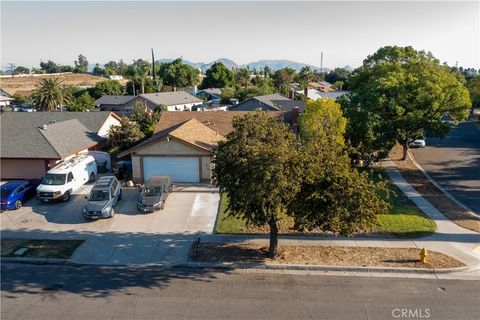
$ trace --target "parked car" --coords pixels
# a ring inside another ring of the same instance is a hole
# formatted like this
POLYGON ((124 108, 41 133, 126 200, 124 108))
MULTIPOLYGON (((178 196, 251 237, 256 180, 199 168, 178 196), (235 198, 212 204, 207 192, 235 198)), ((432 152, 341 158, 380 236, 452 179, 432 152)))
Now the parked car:
POLYGON ((153 212, 160 209, 163 209, 167 198, 169 194, 172 190, 172 185, 171 178, 167 176, 153 176, 146 182, 144 186, 140 191, 139 196, 137 202, 137 207, 139 211, 146 212, 153 212))
POLYGON ((47 172, 37 190, 37 198, 45 202, 52 201, 68 201, 72 193, 83 185, 88 182, 93 182, 97 173, 97 166, 95 160, 92 156, 86 154, 82 154, 58 165, 47 172))
POLYGON ((426 145, 425 137, 424 136, 420 136, 418 137, 409 143, 409 146, 413 148, 424 148, 426 145))
POLYGON ((41 180, 34 180, 30 181, 24 180, 17 180, 13 181, 9 181, 1 186, 0 210, 13 210, 21 208, 26 201, 35 196, 36 188, 39 184, 41 180))
POLYGON ((88 220, 94 220, 102 218, 114 217, 114 208, 118 201, 122 200, 122 192, 119 181, 113 176, 104 176, 99 179, 94 186, 86 199, 88 200, 82 210, 84 218, 88 220))
POLYGON ((29 105, 22 105, 20 109, 21 112, 36 112, 37 110, 33 108, 29 105))

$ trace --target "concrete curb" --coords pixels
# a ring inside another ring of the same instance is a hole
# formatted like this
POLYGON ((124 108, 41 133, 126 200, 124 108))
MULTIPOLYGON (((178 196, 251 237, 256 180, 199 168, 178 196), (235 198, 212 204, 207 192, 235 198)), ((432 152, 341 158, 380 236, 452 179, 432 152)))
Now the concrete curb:
POLYGON ((3 263, 7 262, 20 263, 26 264, 45 265, 62 265, 83 266, 87 265, 89 264, 76 263, 71 261, 67 259, 63 259, 43 258, 24 258, 18 257, 20 258, 10 257, 2 257, 0 261, 3 263))
POLYGON ((331 271, 340 272, 363 273, 397 273, 420 274, 448 274, 452 273, 474 271, 480 269, 480 266, 468 266, 456 268, 440 269, 412 268, 399 268, 377 267, 338 266, 318 265, 279 264, 238 263, 215 263, 190 261, 185 264, 176 265, 177 267, 196 268, 207 268, 230 269, 245 269, 268 270, 283 270, 306 271, 331 271))
POLYGON ((472 209, 462 203, 458 200, 452 195, 443 187, 430 176, 426 171, 416 160, 413 154, 409 149, 407 154, 411 157, 410 158, 415 165, 424 175, 432 184, 443 193, 451 200, 455 202, 455 203, 463 208, 468 211, 468 213, 472 214, 476 216, 480 216, 479 215, 475 213, 472 209))

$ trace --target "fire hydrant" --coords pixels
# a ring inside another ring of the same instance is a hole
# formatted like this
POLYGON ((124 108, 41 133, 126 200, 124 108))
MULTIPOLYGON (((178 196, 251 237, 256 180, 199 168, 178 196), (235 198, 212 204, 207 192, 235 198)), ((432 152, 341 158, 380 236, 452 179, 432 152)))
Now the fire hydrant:
POLYGON ((423 248, 420 253, 420 259, 421 263, 426 264, 427 262, 428 252, 426 248, 423 248))

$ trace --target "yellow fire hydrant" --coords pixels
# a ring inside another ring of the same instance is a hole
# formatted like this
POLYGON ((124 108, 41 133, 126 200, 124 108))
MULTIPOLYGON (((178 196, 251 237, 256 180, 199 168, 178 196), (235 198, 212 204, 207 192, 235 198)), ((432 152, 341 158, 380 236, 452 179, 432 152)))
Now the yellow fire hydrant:
POLYGON ((427 262, 428 252, 426 248, 423 248, 420 253, 420 259, 421 263, 426 264, 427 262))

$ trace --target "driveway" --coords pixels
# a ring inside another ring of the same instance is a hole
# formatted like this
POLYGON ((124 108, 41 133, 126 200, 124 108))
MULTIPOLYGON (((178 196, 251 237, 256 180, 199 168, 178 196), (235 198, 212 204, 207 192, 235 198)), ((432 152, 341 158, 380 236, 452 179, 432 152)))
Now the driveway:
POLYGON ((123 189, 123 198, 117 205, 114 218, 88 222, 82 218, 81 209, 85 202, 84 198, 89 192, 93 185, 86 185, 72 195, 71 201, 64 203, 42 203, 35 199, 30 200, 20 210, 3 212, 1 216, 2 238, 13 237, 55 239, 86 239, 85 243, 77 249, 71 261, 81 263, 114 264, 159 263, 169 265, 184 262, 192 241, 203 234, 212 233, 218 209, 219 197, 217 188, 197 186, 193 187, 183 186, 170 194, 164 209, 150 214, 139 213, 136 208, 137 189, 123 189))
POLYGON ((467 121, 451 128, 447 136, 443 139, 433 138, 427 140, 427 147, 422 149, 412 149, 413 154, 422 167, 441 185, 458 200, 480 215, 480 127, 470 121, 467 121))

